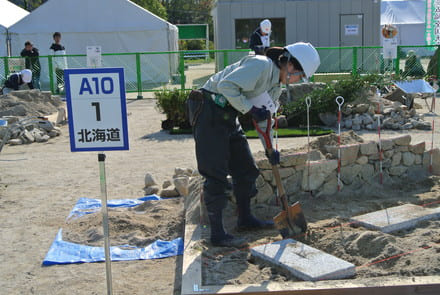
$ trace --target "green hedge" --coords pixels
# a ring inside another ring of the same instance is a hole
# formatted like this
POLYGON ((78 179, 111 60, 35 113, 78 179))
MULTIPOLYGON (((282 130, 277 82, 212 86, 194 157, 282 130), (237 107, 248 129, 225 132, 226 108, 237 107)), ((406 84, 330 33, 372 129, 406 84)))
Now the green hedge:
POLYGON ((175 89, 171 91, 169 90, 163 90, 155 93, 156 103, 156 107, 158 111, 166 115, 166 120, 162 121, 162 128, 165 130, 169 130, 175 127, 184 128, 191 128, 186 114, 186 101, 189 95, 190 91, 188 90, 183 90, 175 89))

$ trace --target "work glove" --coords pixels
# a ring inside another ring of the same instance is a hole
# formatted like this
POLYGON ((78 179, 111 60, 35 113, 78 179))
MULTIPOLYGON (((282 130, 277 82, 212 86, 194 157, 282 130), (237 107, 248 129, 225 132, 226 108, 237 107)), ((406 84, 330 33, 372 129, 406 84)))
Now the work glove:
POLYGON ((262 108, 258 108, 254 106, 251 108, 250 113, 252 117, 257 123, 266 120, 270 115, 270 111, 268 111, 264 105, 262 108))
POLYGON ((278 150, 274 149, 269 153, 270 152, 266 151, 266 155, 269 160, 270 164, 272 165, 276 165, 280 164, 280 154, 278 150))

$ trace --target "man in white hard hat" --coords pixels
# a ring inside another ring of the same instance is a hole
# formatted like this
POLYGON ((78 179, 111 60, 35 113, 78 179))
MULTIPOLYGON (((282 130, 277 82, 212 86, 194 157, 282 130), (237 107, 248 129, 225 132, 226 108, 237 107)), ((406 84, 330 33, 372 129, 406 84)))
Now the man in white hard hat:
POLYGON ((259 27, 254 31, 250 38, 250 45, 249 45, 252 50, 254 50, 257 55, 264 55, 265 50, 267 50, 270 46, 270 45, 271 24, 270 20, 266 19, 261 22, 259 27))
POLYGON ((2 94, 6 94, 14 90, 19 90, 21 86, 22 86, 26 84, 28 85, 29 89, 34 89, 34 87, 32 83, 32 71, 28 69, 25 69, 21 71, 20 72, 11 74, 8 78, 4 83, 4 87, 2 89, 2 94))
MULTIPOLYGON (((265 55, 247 56, 212 76, 200 90, 193 90, 189 96, 187 103, 187 108, 195 142, 198 170, 205 180, 203 188, 203 197, 206 207, 210 224, 210 241, 213 246, 228 247, 241 247, 247 242, 243 239, 230 235, 223 226, 223 210, 227 204, 228 175, 232 175, 232 184, 238 210, 237 230, 259 230, 273 226, 273 222, 256 218, 251 212, 251 198, 257 194, 256 182, 259 172, 252 155, 245 135, 237 119, 237 115, 249 113, 260 126, 265 126, 270 114, 273 110, 271 100, 264 106, 264 97, 269 96, 274 104, 278 104, 278 99, 281 93, 281 84, 297 83, 311 77, 317 69, 320 63, 320 59, 317 51, 310 43, 299 42, 282 48, 269 48, 265 55)), ((267 155, 271 164, 276 165, 280 163, 280 154, 275 150, 267 155)))

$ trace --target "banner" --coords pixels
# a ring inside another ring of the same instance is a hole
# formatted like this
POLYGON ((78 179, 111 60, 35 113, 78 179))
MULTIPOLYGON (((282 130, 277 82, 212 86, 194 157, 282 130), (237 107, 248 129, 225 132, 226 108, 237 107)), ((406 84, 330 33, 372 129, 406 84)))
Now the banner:
POLYGON ((427 45, 436 45, 440 44, 440 0, 426 0, 426 24, 425 37, 427 45))

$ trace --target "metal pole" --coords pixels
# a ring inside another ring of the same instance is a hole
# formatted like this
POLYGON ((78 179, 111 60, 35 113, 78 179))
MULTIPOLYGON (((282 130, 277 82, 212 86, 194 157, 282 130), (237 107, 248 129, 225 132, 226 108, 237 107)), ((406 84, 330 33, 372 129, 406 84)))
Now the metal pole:
POLYGON ((353 47, 353 51, 352 55, 353 53, 352 68, 352 75, 357 75, 357 69, 358 57, 358 53, 357 49, 358 49, 357 47, 353 47))
POLYGON ((141 64, 140 53, 136 53, 136 63, 137 81, 138 94, 137 99, 141 99, 143 98, 142 93, 142 86, 141 69, 141 64))
POLYGON ((307 171, 308 169, 307 176, 307 183, 308 189, 310 192, 311 196, 313 195, 312 191, 310 188, 310 122, 309 115, 311 103, 311 99, 308 95, 305 100, 307 108, 307 171))
POLYGON ((341 124, 342 114, 341 110, 342 106, 344 103, 344 99, 341 95, 336 98, 336 102, 338 106, 338 162, 337 187, 339 192, 341 189, 341 182, 340 178, 341 174, 341 124))
POLYGON ((107 205, 107 191, 106 187, 105 164, 105 159, 106 157, 104 153, 99 153, 98 158, 100 174, 101 200, 103 220, 104 240, 104 245, 106 264, 107 295, 112 295, 112 285, 111 264, 110 248, 109 235, 108 212, 107 205))

